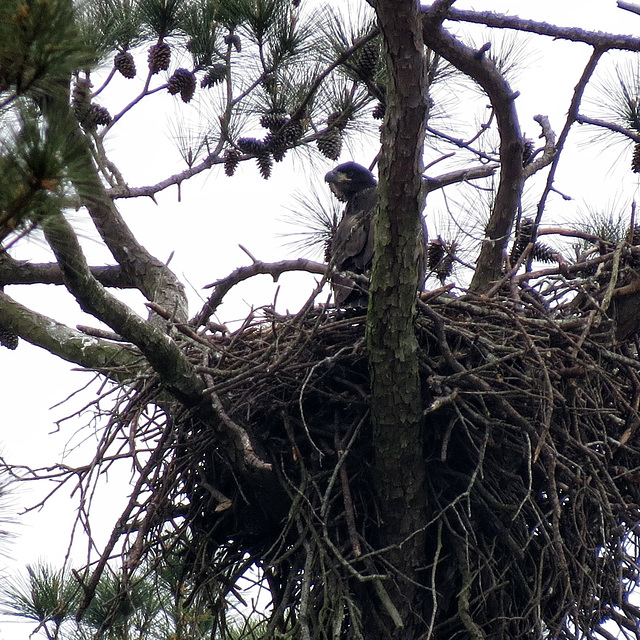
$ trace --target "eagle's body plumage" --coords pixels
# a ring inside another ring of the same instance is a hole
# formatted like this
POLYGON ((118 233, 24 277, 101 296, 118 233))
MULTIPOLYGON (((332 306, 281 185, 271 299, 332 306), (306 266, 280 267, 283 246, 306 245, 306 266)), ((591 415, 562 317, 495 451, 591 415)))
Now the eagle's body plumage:
MULTIPOLYGON (((374 217, 378 201, 377 183, 372 173, 364 167, 354 162, 347 162, 327 173, 325 179, 336 197, 346 203, 341 220, 338 224, 330 246, 330 264, 335 269, 331 280, 336 308, 368 306, 368 291, 364 286, 342 272, 348 271, 356 274, 369 275, 374 253, 374 217)), ((424 278, 426 242, 426 236, 423 232, 421 255, 420 287, 424 278)))

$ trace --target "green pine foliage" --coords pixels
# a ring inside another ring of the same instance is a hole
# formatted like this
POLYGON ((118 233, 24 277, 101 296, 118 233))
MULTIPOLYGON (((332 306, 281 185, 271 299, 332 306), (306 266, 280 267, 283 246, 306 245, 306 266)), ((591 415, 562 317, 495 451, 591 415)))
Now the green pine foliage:
POLYGON ((13 231, 22 231, 30 225, 39 223, 45 215, 59 211, 70 204, 73 197, 79 193, 85 183, 86 171, 79 159, 78 147, 81 143, 67 122, 62 119, 43 120, 37 113, 36 108, 25 105, 14 113, 12 121, 5 119, 5 126, 0 137, 0 240, 13 231))
MULTIPOLYGON (((76 25, 74 10, 69 0, 32 0, 28 2, 13 0, 0 2, 0 92, 8 92, 10 97, 24 96, 39 97, 48 96, 59 83, 64 83, 70 74, 78 69, 95 64, 97 51, 82 38, 76 25)), ((8 103, 5 98, 0 104, 8 103)))
MULTIPOLYGON (((125 584, 115 571, 104 574, 97 586, 94 598, 78 621, 76 615, 83 593, 80 582, 82 573, 55 568, 43 562, 27 567, 24 574, 5 581, 0 590, 0 602, 9 615, 36 623, 47 638, 62 640, 96 639, 101 638, 113 640, 168 640, 180 638, 195 640, 203 640, 214 637, 216 618, 207 608, 202 598, 190 596, 191 585, 185 582, 183 576, 183 563, 178 555, 172 554, 156 566, 145 566, 125 584)), ((263 625, 259 619, 246 619, 242 623, 228 620, 226 626, 227 638, 241 637, 247 640, 258 639, 263 625)))

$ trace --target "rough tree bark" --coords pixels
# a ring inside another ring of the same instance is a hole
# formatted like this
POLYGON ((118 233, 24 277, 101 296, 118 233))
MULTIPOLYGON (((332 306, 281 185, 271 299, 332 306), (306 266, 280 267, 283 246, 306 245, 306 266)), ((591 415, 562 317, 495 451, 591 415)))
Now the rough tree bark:
POLYGON ((422 200, 421 193, 422 156, 427 105, 427 82, 419 5, 416 0, 373 0, 383 38, 389 73, 388 101, 383 131, 383 144, 380 162, 380 203, 375 226, 376 247, 371 284, 371 295, 367 321, 375 456, 375 480, 381 515, 380 543, 389 550, 385 557, 396 569, 396 582, 389 594, 398 614, 388 625, 390 637, 413 637, 424 593, 417 587, 416 572, 424 563, 424 537, 421 532, 425 524, 426 506, 423 502, 424 458, 421 443, 422 420, 416 338, 414 330, 415 294, 418 277, 417 259, 419 250, 418 231, 421 227, 422 200))

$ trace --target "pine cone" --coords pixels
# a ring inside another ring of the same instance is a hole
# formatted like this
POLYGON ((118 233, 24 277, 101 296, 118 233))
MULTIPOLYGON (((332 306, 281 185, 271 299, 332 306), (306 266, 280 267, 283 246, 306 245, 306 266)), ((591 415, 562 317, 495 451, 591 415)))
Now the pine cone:
POLYGON ((267 92, 271 94, 275 93, 277 86, 277 76, 273 73, 266 73, 262 80, 262 85, 267 92))
POLYGON ((290 120, 286 125, 282 132, 282 136, 284 140, 287 145, 291 145, 297 142, 302 136, 304 132, 304 128, 302 124, 299 120, 290 120))
POLYGON ((235 149, 231 148, 226 150, 224 158, 224 166, 225 174, 230 177, 234 175, 239 163, 239 154, 235 149))
POLYGON ((277 132, 290 120, 284 113, 278 112, 272 112, 264 114, 260 117, 260 122, 261 126, 267 129, 273 133, 277 132))
POLYGON ((452 273, 455 256, 457 248, 457 243, 444 241, 439 235, 438 238, 430 242, 427 249, 427 263, 429 271, 435 274, 443 286, 445 281, 452 273))
POLYGON ((372 116, 374 119, 383 120, 386 110, 386 106, 383 102, 378 102, 372 111, 372 116))
POLYGON ((330 237, 324 241, 324 260, 326 264, 329 264, 331 260, 332 254, 332 238, 330 237))
POLYGON ((348 118, 346 113, 342 111, 336 111, 338 112, 333 112, 327 116, 327 126, 330 128, 335 127, 342 131, 345 129, 348 122, 348 118))
POLYGON ((192 98, 194 94, 196 85, 196 78, 194 73, 184 68, 178 68, 169 79, 167 86, 169 93, 173 95, 180 93, 183 102, 188 103, 192 98))
POLYGON ((254 138, 240 138, 237 142, 238 148, 244 153, 249 154, 256 155, 264 153, 265 149, 265 144, 261 141, 254 138))
POLYGON ((429 241, 427 255, 428 260, 427 261, 428 269, 433 272, 444 257, 445 253, 444 241, 439 237, 435 240, 429 241))
POLYGON ((114 58, 114 66, 125 78, 130 79, 134 78, 136 74, 136 69, 133 55, 129 52, 123 51, 116 54, 114 58))
POLYGON ((326 157, 332 160, 336 160, 340 156, 342 145, 342 136, 339 129, 335 128, 328 130, 324 133, 318 136, 316 140, 316 144, 321 153, 326 157))
POLYGON ((528 217, 521 220, 517 236, 512 248, 510 256, 510 261, 512 265, 515 265, 533 237, 534 225, 534 220, 528 217))
POLYGON ((635 224, 633 230, 631 240, 631 244, 634 246, 640 245, 640 225, 635 224))
POLYGON ((640 142, 635 144, 632 162, 631 166, 632 172, 636 173, 640 173, 640 142))
POLYGON ((523 158, 522 156, 523 167, 528 165, 532 161, 534 150, 534 144, 532 140, 527 138, 528 139, 524 139, 523 158))
POLYGON ((358 53, 356 65, 357 71, 361 78, 367 80, 373 77, 375 72, 379 57, 379 43, 375 40, 371 40, 361 47, 358 53))
POLYGON ((168 70, 171 56, 171 51, 170 46, 166 43, 162 42, 150 47, 148 54, 148 62, 149 68, 152 74, 156 74, 163 70, 168 70))
POLYGON ((547 245, 543 243, 539 242, 534 242, 531 253, 531 257, 536 260, 541 262, 552 263, 556 261, 556 251, 547 245))
POLYGON ((224 37, 224 42, 228 45, 233 45, 237 52, 241 52, 242 49, 241 40, 239 36, 235 34, 229 34, 224 37))
POLYGON ((201 82, 201 88, 209 88, 217 84, 222 82, 226 77, 227 73, 227 69, 226 65, 222 64, 217 64, 209 68, 201 82))
POLYGON ((261 175, 264 179, 268 179, 271 175, 273 163, 270 153, 263 153, 257 156, 256 159, 259 169, 261 175))
POLYGON ((269 133, 264 139, 263 143, 266 148, 272 154, 277 163, 283 160, 288 150, 288 146, 282 134, 274 133, 269 133))
POLYGON ((0 344, 8 349, 12 350, 16 349, 19 343, 19 339, 17 335, 12 331, 1 325, 0 326, 0 344))
POLYGON ((76 109, 76 114, 82 127, 87 130, 94 130, 98 126, 106 126, 113 120, 109 112, 106 108, 92 103, 84 108, 76 109))

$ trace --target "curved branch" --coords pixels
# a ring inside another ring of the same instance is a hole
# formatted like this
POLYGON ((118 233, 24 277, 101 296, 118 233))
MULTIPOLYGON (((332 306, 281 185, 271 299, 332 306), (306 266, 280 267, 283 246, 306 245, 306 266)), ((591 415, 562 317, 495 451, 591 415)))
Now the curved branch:
POLYGON ((256 261, 251 265, 238 268, 227 277, 205 286, 205 288, 214 288, 213 292, 199 313, 191 320, 189 324, 196 327, 204 325, 220 304, 228 291, 237 284, 256 275, 271 275, 276 282, 281 274, 290 271, 305 271, 313 274, 326 275, 328 271, 327 265, 304 259, 286 260, 275 263, 267 263, 256 261))
POLYGON ((115 332, 127 340, 138 346, 153 368, 172 394, 186 403, 193 405, 200 401, 203 384, 192 365, 174 342, 157 328, 142 319, 123 303, 106 291, 102 285, 94 278, 89 269, 75 233, 62 213, 49 215, 42 223, 43 232, 61 267, 66 286, 75 297, 82 309, 109 325, 115 332))
POLYGON ((533 118, 540 126, 542 130, 541 137, 545 137, 545 143, 541 157, 535 160, 526 166, 524 172, 525 179, 529 178, 533 174, 552 163, 556 155, 557 150, 555 142, 555 134, 551 128, 548 117, 541 115, 537 115, 533 118))
POLYGON ((493 209, 485 231, 485 235, 470 289, 482 293, 500 276, 503 250, 507 242, 513 221, 516 215, 524 180, 523 161, 523 143, 514 102, 517 97, 491 60, 486 57, 482 51, 476 52, 462 43, 445 30, 436 16, 428 8, 423 10, 423 37, 425 44, 479 84, 487 94, 495 111, 500 137, 500 152, 501 172, 493 209))

